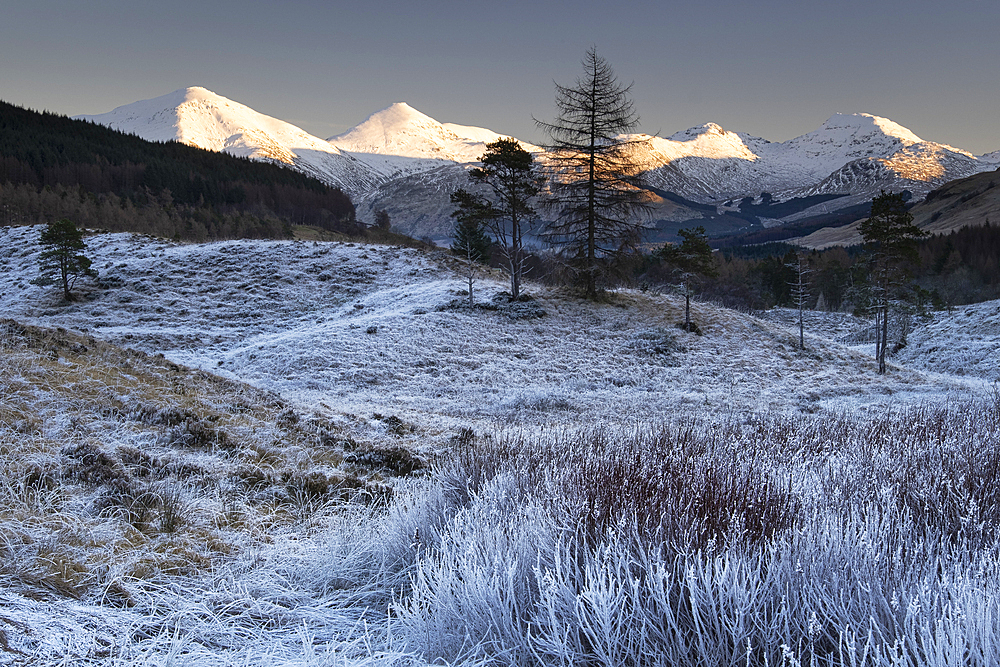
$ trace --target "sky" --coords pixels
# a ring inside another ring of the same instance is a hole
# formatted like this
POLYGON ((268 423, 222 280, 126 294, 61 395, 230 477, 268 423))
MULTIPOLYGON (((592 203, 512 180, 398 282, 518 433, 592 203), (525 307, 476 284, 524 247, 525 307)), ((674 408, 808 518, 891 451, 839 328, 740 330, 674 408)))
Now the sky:
POLYGON ((631 89, 642 132, 664 136, 708 122, 778 142, 815 130, 832 114, 864 112, 887 117, 927 140, 949 144, 979 154, 1000 150, 1000 77, 994 36, 1000 24, 1000 3, 995 0, 779 0, 595 1, 506 0, 502 2, 352 0, 175 0, 171 2, 140 0, 4 0, 0 5, 0 100, 67 115, 104 113, 118 106, 198 85, 324 138, 342 133, 394 102, 402 101, 439 121, 483 127, 533 143, 544 140, 533 120, 554 118, 554 83, 571 86, 582 73, 581 60, 593 46, 631 89))

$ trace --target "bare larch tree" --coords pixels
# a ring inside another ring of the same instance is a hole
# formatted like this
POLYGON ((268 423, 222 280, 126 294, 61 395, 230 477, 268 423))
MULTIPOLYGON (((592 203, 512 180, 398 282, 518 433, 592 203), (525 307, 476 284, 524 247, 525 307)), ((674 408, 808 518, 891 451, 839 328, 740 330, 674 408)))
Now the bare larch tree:
POLYGON ((535 121, 550 137, 546 166, 549 172, 550 191, 545 204, 555 216, 542 234, 551 243, 563 247, 579 275, 589 298, 596 298, 598 279, 616 259, 635 250, 641 241, 644 225, 641 216, 648 208, 641 185, 641 167, 636 158, 636 147, 643 142, 625 134, 637 127, 639 119, 629 95, 631 86, 621 86, 611 66, 591 48, 583 59, 584 75, 571 87, 556 84, 557 117, 551 122, 535 121))

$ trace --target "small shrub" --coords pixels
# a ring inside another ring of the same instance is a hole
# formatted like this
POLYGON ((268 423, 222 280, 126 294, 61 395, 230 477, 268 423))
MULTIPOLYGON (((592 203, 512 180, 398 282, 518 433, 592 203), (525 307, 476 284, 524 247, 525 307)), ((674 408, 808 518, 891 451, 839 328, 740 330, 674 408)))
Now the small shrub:
POLYGON ((681 330, 689 333, 693 333, 699 336, 704 335, 697 323, 693 322, 688 323, 682 322, 677 323, 676 327, 681 330))
POLYGON ((83 443, 78 445, 63 449, 61 453, 64 459, 64 476, 81 482, 93 484, 102 484, 128 477, 120 462, 92 443, 83 443))
POLYGON ((182 489, 176 484, 166 484, 159 489, 158 496, 160 513, 159 518, 159 530, 164 533, 176 533, 180 527, 188 521, 186 503, 185 505, 182 489))
POLYGON ((293 409, 287 408, 278 415, 275 421, 279 426, 288 427, 293 426, 299 423, 299 416, 293 409))
POLYGON ((375 449, 349 456, 345 460, 349 463, 372 468, 376 468, 385 470, 396 476, 403 476, 412 474, 417 471, 425 469, 427 465, 425 461, 405 447, 389 447, 375 449))
POLYGON ((687 351, 686 347, 678 341, 675 333, 663 328, 655 328, 638 333, 629 346, 636 353, 653 356, 659 356, 671 362, 676 355, 687 351))
POLYGON ((232 446, 226 434, 202 420, 188 420, 172 429, 161 438, 160 445, 190 448, 203 448, 207 449, 218 448, 227 449, 232 446))
POLYGON ((103 516, 116 518, 129 524, 139 530, 143 530, 147 527, 153 511, 160 505, 161 499, 147 484, 139 484, 134 480, 126 478, 119 478, 107 486, 104 492, 97 501, 98 512, 103 516))
POLYGON ((58 487, 57 468, 53 467, 49 467, 37 464, 34 464, 29 466, 24 475, 23 481, 24 489, 29 492, 36 493, 42 491, 50 491, 58 487))

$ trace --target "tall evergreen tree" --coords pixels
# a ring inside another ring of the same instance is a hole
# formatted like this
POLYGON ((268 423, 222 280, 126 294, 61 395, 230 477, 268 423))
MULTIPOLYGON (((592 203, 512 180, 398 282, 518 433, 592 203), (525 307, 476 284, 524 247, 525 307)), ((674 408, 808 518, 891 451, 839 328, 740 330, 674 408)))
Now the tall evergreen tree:
POLYGON ((912 223, 913 217, 906 207, 902 193, 881 193, 872 200, 870 217, 861 223, 860 231, 870 263, 869 278, 874 289, 873 299, 876 311, 876 354, 879 366, 878 374, 885 374, 888 331, 888 320, 891 306, 902 297, 902 289, 907 283, 909 266, 917 261, 916 241, 927 234, 912 223))
POLYGON ((40 238, 41 245, 46 248, 40 255, 40 277, 32 281, 40 285, 60 284, 63 289, 64 298, 69 302, 74 298, 71 290, 79 276, 83 275, 97 277, 97 271, 91 268, 92 261, 81 253, 86 249, 82 233, 73 222, 65 218, 49 223, 41 233, 40 238))
POLYGON ((637 127, 639 119, 629 95, 631 87, 621 85, 610 65, 591 48, 583 59, 584 75, 571 87, 556 85, 557 117, 551 122, 535 121, 550 137, 548 166, 552 170, 551 193, 547 203, 556 216, 543 234, 554 244, 564 247, 579 270, 588 298, 596 298, 598 281, 607 263, 637 248, 645 229, 639 215, 648 209, 641 188, 641 169, 634 156, 637 143, 622 136, 637 127))

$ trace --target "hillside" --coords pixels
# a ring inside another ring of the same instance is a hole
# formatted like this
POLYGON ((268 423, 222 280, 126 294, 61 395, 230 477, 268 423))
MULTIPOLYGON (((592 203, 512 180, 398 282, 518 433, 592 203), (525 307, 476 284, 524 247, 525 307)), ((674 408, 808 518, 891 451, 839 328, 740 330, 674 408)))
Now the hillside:
POLYGON ((931 233, 940 233, 968 226, 981 225, 992 220, 994 224, 1000 220, 1000 194, 995 188, 1000 182, 1000 170, 983 173, 950 182, 944 186, 929 193, 925 200, 912 209, 915 224, 931 233))
POLYGON ((913 367, 922 368, 954 376, 970 376, 982 378, 995 385, 1000 384, 1000 310, 1000 301, 990 301, 957 308, 950 312, 936 312, 929 320, 922 323, 908 338, 908 345, 897 356, 899 362, 913 367))
MULTIPOLYGON (((54 664, 70 658, 78 665, 130 659, 126 646, 162 636, 164 614, 195 614, 200 583, 216 571, 237 571, 269 544, 307 535, 328 519, 335 505, 384 503, 393 493, 394 479, 425 464, 399 446, 408 440, 382 427, 342 417, 332 420, 299 411, 275 394, 177 365, 161 356, 120 348, 88 336, 0 319, 0 464, 1 529, 0 664, 54 664)), ((249 608, 228 607, 235 617, 282 604, 259 596, 239 600, 249 608)), ((214 646, 238 647, 236 638, 214 634, 214 646)))
MULTIPOLYGON (((924 200, 914 205, 911 210, 914 217, 914 224, 932 234, 941 234, 955 231, 967 226, 973 227, 1000 220, 1000 193, 994 188, 1000 179, 997 169, 951 181, 927 194, 924 200)), ((859 228, 862 218, 852 223, 839 227, 823 228, 805 236, 789 241, 807 248, 822 249, 839 245, 847 246, 861 243, 859 228)))
MULTIPOLYGON (((0 304, 9 316, 38 325, 82 328, 95 337, 150 352, 163 352, 170 360, 255 384, 312 409, 393 415, 445 431, 471 425, 477 428, 494 420, 573 423, 641 418, 680 409, 809 411, 862 402, 895 402, 967 389, 965 381, 944 380, 900 367, 888 378, 876 378, 870 358, 841 344, 815 336, 804 354, 793 349, 796 337, 789 329, 709 305, 696 305, 695 318, 707 335, 687 336, 673 326, 683 319, 683 301, 671 296, 623 292, 612 304, 592 305, 564 297, 558 290, 531 290, 547 316, 536 319, 511 319, 498 312, 439 309, 462 295, 463 279, 439 266, 440 260, 414 250, 340 243, 245 242, 187 245, 123 235, 100 235, 87 238, 102 285, 75 304, 60 304, 58 293, 28 284, 37 267, 36 228, 4 229, 3 247, 25 249, 4 256, 0 304)), ((488 303, 504 286, 490 279, 479 287, 479 298, 488 303)))
POLYGON ((120 231, 133 231, 186 239, 288 237, 291 225, 312 225, 346 235, 360 235, 353 204, 343 192, 294 170, 193 147, 178 142, 156 143, 87 122, 46 113, 38 113, 0 102, 0 201, 5 223, 37 223, 68 216, 80 225, 120 231))

